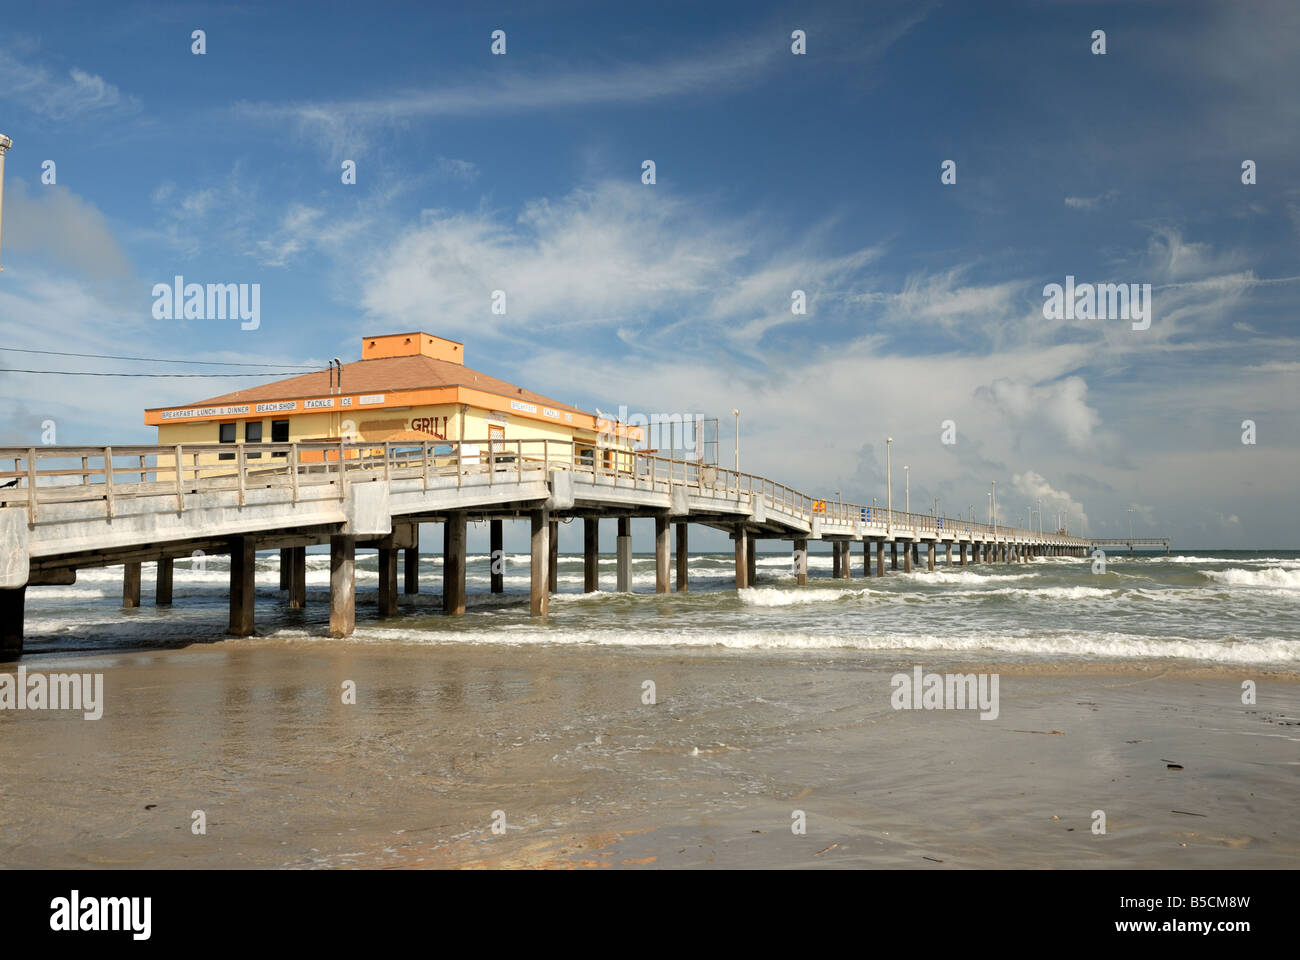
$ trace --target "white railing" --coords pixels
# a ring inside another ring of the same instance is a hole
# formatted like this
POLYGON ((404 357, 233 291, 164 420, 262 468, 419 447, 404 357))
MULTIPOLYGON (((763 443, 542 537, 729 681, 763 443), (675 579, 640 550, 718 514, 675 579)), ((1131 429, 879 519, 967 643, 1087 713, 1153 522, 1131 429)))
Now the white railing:
POLYGON ((30 524, 42 522, 42 507, 69 502, 102 502, 106 518, 113 518, 124 501, 152 501, 160 510, 184 511, 186 496, 216 491, 235 491, 242 506, 250 489, 282 490, 287 502, 297 502, 306 490, 332 486, 341 501, 350 483, 418 479, 426 490, 433 480, 495 484, 547 478, 552 471, 563 470, 590 477, 591 482, 664 493, 680 485, 696 496, 733 501, 763 500, 767 509, 806 523, 820 517, 823 534, 852 534, 859 523, 867 535, 1024 539, 1042 543, 1088 544, 1085 539, 937 516, 814 498, 770 479, 709 464, 559 440, 489 440, 414 443, 353 441, 276 443, 188 444, 164 446, 0 448, 0 507, 26 507, 30 524))

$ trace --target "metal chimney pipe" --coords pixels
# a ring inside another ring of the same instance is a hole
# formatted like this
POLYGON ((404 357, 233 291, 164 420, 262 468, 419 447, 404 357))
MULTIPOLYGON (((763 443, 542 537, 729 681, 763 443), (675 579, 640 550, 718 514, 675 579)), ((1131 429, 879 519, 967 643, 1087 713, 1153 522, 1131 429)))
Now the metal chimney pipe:
MULTIPOLYGON (((4 177, 5 154, 12 145, 12 139, 6 135, 0 134, 0 234, 2 234, 3 220, 3 199, 4 177)), ((0 273, 4 270, 0 265, 0 273)))

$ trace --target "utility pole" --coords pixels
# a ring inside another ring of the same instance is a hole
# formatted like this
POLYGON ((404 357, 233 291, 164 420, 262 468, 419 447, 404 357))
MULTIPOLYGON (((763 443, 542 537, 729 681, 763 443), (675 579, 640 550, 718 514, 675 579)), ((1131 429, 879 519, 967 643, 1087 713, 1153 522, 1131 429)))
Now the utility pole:
POLYGON ((733 408, 732 412, 735 417, 734 463, 734 472, 739 475, 739 421, 740 413, 738 409, 733 408))

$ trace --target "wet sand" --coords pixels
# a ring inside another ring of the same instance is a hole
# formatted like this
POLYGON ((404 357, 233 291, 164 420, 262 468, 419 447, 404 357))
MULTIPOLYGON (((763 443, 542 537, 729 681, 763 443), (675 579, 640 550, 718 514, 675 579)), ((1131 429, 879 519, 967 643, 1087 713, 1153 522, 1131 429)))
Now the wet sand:
POLYGON ((26 670, 105 672, 104 718, 85 722, 80 713, 0 711, 0 867, 22 867, 505 867, 996 868, 1293 867, 1300 863, 1300 823, 1293 813, 1300 765, 1300 686, 1292 673, 1155 663, 991 664, 842 652, 803 653, 649 648, 389 644, 262 638, 156 651, 25 659, 26 670), (1000 716, 982 721, 976 711, 892 710, 890 677, 921 663, 927 671, 999 673, 1000 716), (1257 706, 1240 703, 1243 679, 1258 683, 1257 706), (356 683, 357 705, 341 703, 344 680, 356 683), (1107 834, 1091 833, 1095 810, 1106 811, 1107 834), (195 810, 206 814, 206 836, 190 831, 195 810), (806 815, 806 835, 790 830, 795 810, 806 815), (642 703, 645 680, 655 681, 657 703, 642 703), (504 811, 505 833, 493 833, 494 811, 504 811))

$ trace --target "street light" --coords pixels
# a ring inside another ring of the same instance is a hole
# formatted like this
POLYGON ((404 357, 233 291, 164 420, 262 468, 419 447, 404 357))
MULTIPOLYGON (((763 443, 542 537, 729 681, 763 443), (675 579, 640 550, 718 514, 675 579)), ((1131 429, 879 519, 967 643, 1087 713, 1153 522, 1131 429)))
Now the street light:
POLYGON ((1040 497, 1037 501, 1039 522, 1039 526, 1040 538, 1043 534, 1042 525, 1042 511, 1041 507, 1042 501, 1040 497))
POLYGON ((911 522, 910 515, 910 467, 904 464, 905 478, 905 514, 909 516, 909 526, 911 522))
POLYGON ((3 196, 4 174, 5 155, 12 146, 12 139, 6 135, 0 134, 0 229, 3 225, 3 196))
POLYGON ((1133 511, 1132 507, 1127 509, 1130 529, 1130 542, 1133 538, 1133 534, 1132 517, 1133 511))
MULTIPOLYGON (((732 412, 735 417, 735 432, 734 451, 735 465, 734 469, 735 473, 739 474, 739 419, 740 413, 738 409, 733 408, 732 412)), ((739 477, 736 482, 739 484, 739 477)))
POLYGON ((887 533, 892 532, 892 469, 890 453, 890 446, 893 441, 893 437, 887 437, 886 443, 887 457, 887 533))
POLYGON ((994 538, 997 534, 997 529, 996 524, 997 520, 996 509, 996 481, 992 481, 991 500, 992 524, 994 538))

